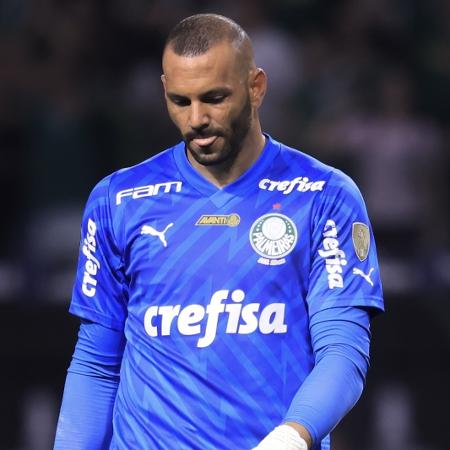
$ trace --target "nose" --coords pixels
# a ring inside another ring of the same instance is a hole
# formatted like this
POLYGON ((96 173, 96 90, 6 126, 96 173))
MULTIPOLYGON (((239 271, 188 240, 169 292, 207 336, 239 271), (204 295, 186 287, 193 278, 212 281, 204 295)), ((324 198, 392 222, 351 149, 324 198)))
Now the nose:
POLYGON ((192 102, 190 107, 189 126, 193 129, 199 130, 200 129, 206 128, 209 124, 210 119, 206 109, 200 102, 192 102))

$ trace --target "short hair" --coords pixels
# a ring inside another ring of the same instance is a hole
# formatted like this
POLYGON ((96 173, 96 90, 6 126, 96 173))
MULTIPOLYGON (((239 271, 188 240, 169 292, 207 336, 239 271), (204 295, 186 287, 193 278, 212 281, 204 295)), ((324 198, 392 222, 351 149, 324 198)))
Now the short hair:
POLYGON ((244 29, 238 24, 227 17, 216 14, 196 14, 182 20, 172 29, 167 38, 165 48, 170 45, 170 48, 178 55, 192 57, 204 54, 215 45, 223 41, 227 41, 233 44, 237 50, 245 51, 251 48, 250 40, 244 29))

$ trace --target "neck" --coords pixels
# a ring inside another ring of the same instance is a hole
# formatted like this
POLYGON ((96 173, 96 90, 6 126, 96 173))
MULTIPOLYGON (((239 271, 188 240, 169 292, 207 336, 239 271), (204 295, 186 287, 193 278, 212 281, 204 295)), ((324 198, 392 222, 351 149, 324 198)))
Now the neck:
POLYGON ((217 187, 221 188, 233 182, 237 179, 254 164, 259 157, 265 145, 266 138, 262 133, 260 126, 250 129, 240 149, 235 158, 228 160, 216 165, 208 166, 201 165, 191 156, 188 150, 187 157, 191 164, 200 174, 217 187))

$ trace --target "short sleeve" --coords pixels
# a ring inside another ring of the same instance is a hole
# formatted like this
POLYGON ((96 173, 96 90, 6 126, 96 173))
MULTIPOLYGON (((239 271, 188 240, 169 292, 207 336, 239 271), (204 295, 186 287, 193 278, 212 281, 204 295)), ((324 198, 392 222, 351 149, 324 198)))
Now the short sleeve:
POLYGON ((109 203, 109 177, 107 177, 94 188, 89 198, 84 211, 81 229, 81 237, 77 270, 70 309, 71 313, 85 319, 93 321, 110 328, 119 330, 123 329, 127 313, 127 292, 120 249, 115 239, 109 203))
POLYGON ((331 176, 327 187, 316 200, 311 226, 311 267, 307 300, 310 315, 320 310, 340 306, 353 306, 373 308, 377 311, 384 311, 380 274, 373 232, 362 196, 354 182, 340 171, 334 171, 331 176))

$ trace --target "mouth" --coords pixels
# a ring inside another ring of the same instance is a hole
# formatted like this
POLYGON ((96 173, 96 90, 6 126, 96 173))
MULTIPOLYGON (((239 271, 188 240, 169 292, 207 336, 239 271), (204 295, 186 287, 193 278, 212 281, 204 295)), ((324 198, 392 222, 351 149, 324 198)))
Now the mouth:
POLYGON ((214 136, 203 137, 199 137, 192 139, 191 143, 192 142, 201 147, 206 147, 211 145, 215 142, 218 137, 217 135, 212 135, 214 136))

